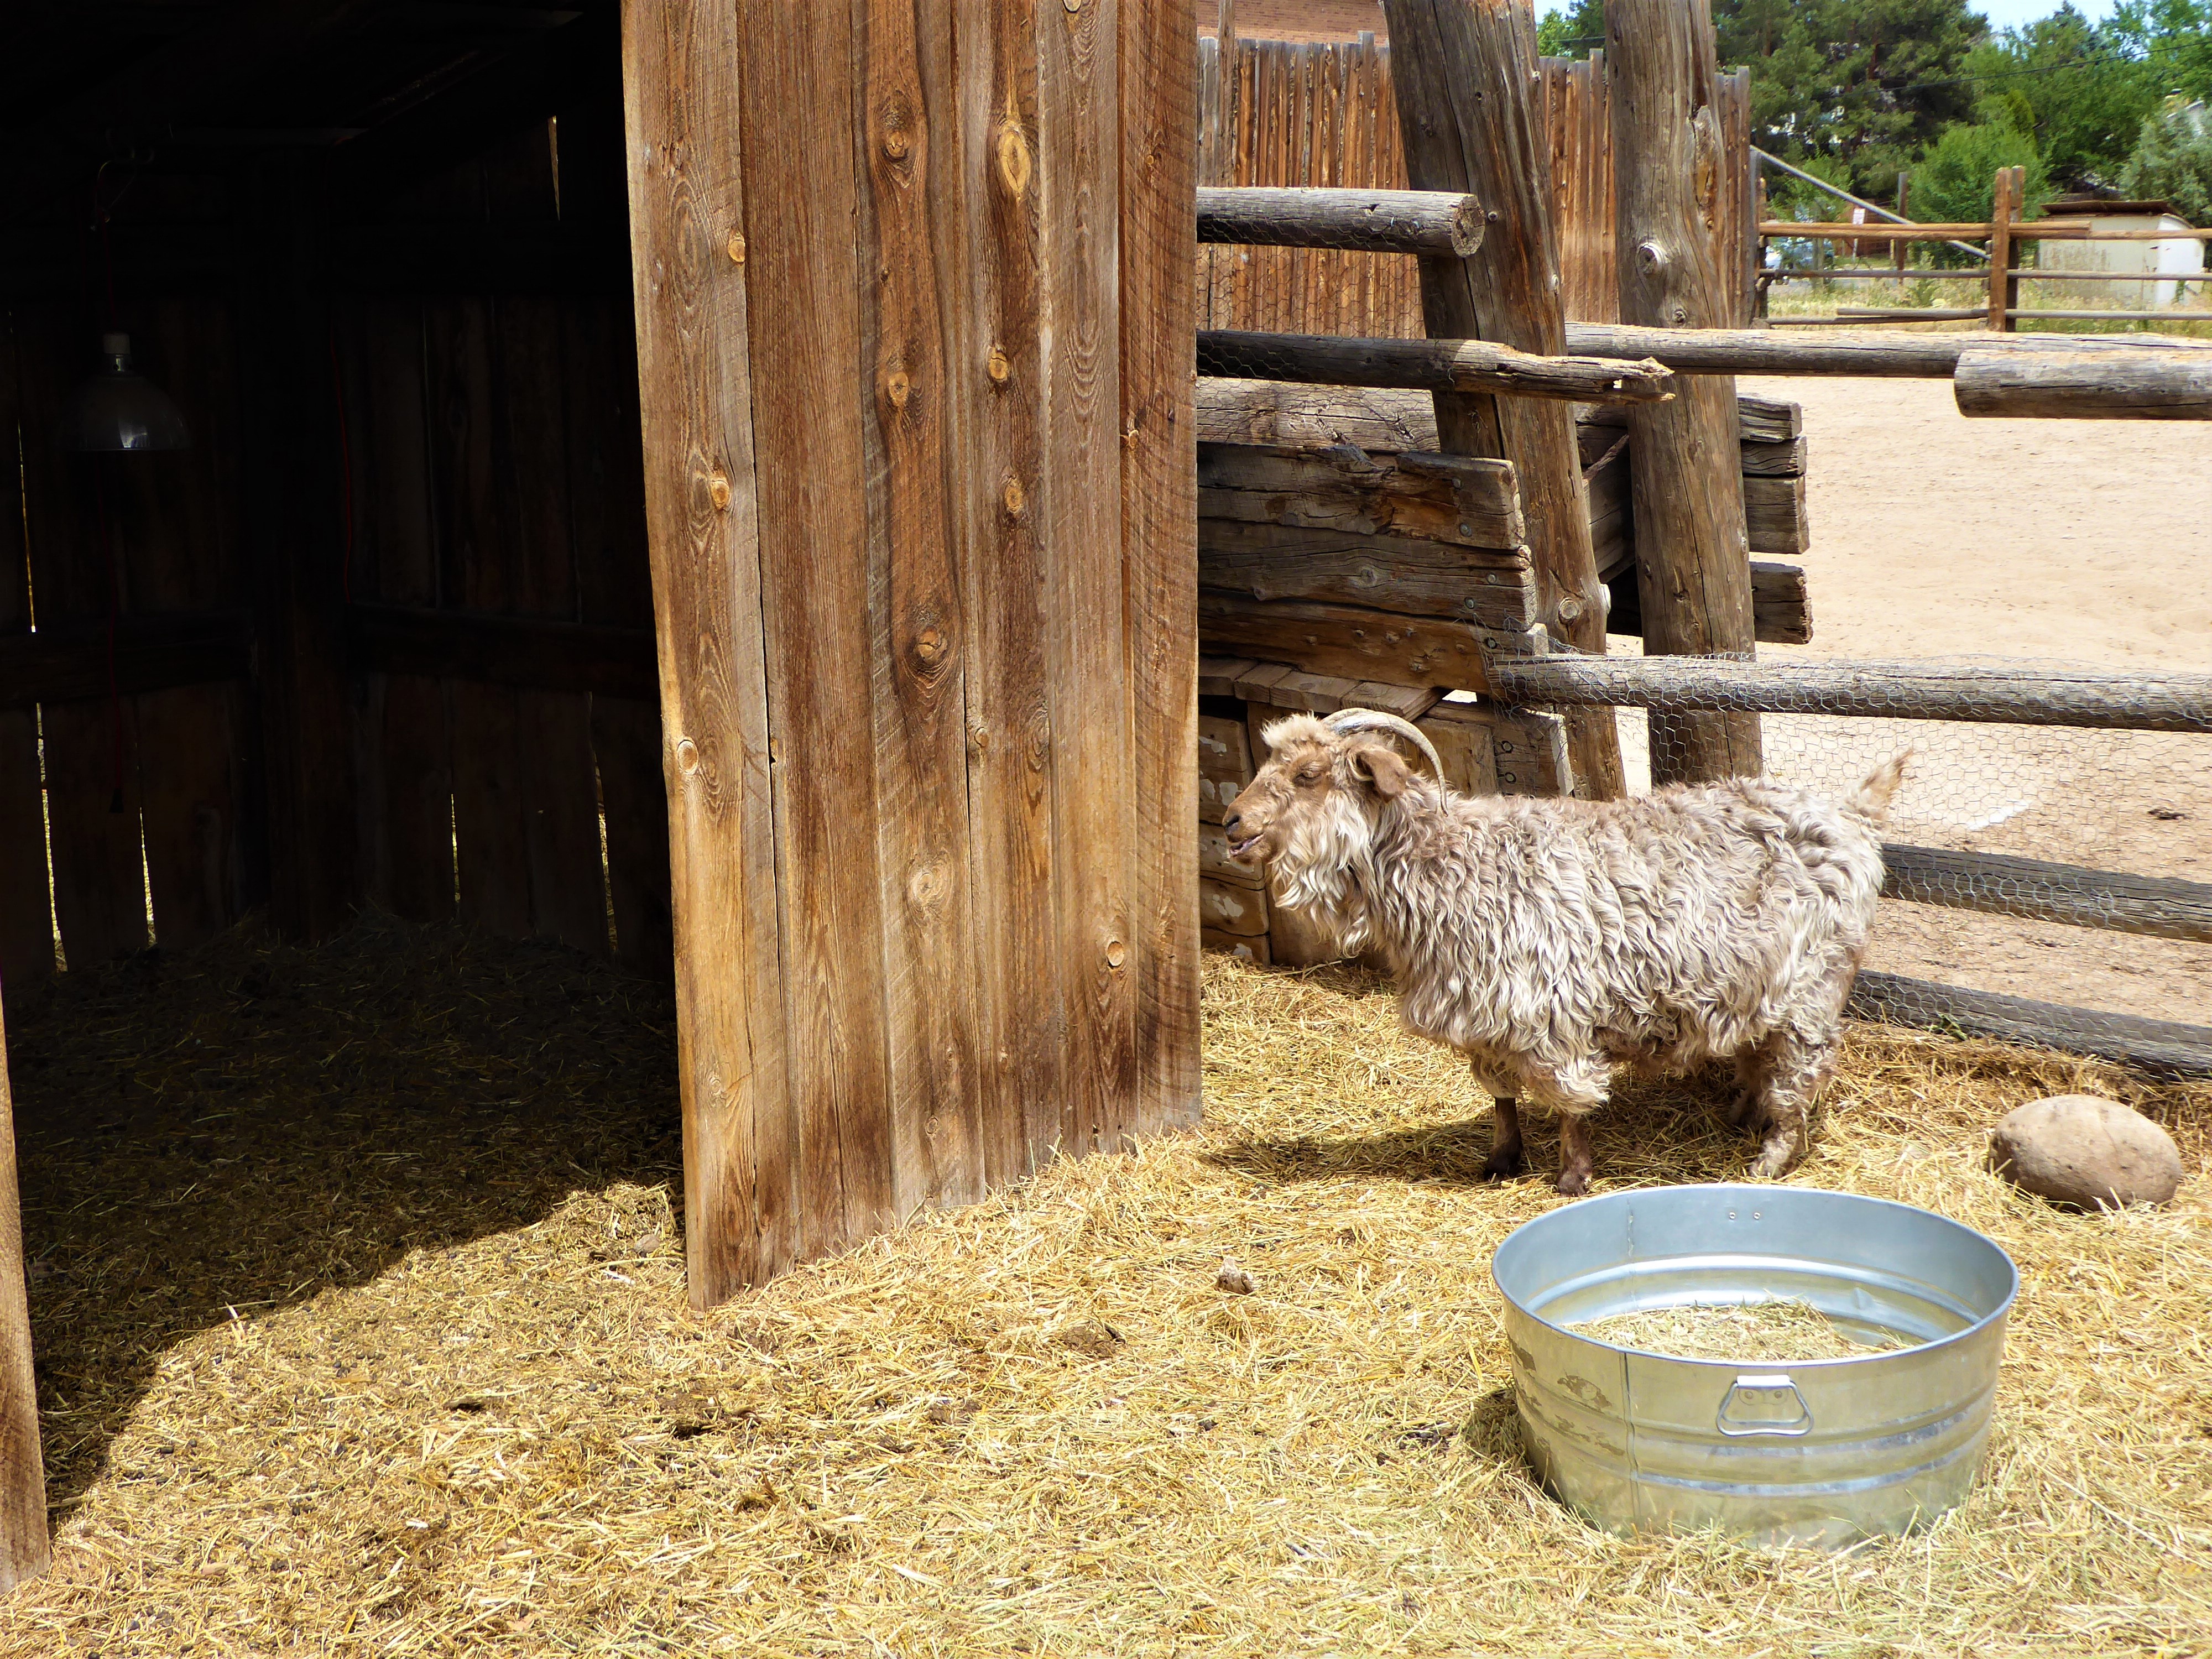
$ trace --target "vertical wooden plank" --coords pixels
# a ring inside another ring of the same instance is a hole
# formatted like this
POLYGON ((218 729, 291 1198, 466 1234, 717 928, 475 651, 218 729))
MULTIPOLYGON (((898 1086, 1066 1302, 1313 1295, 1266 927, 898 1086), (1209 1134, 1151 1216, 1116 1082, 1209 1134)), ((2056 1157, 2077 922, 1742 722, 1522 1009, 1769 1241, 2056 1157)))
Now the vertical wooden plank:
MULTIPOLYGON (((1221 137, 1221 39, 1216 35, 1202 37, 1198 42, 1199 106, 1197 176, 1206 184, 1215 184, 1220 167, 1221 137)), ((1196 264, 1197 314, 1201 327, 1212 327, 1212 301, 1216 245, 1202 244, 1198 246, 1196 264)))
POLYGON ((1135 812, 1133 918, 1137 1130, 1147 1133, 1198 1120, 1200 1101, 1200 985, 1197 868, 1196 487, 1194 389, 1187 344, 1195 329, 1188 283, 1182 280, 1194 222, 1194 169, 1187 142, 1194 96, 1185 44, 1194 27, 1189 0, 1121 0, 1120 267, 1122 554, 1126 572, 1135 812))
MULTIPOLYGON (((31 708, 0 708, 0 985, 20 983, 52 973, 55 966, 41 781, 37 750, 36 714, 31 708)), ((0 635, 26 633, 30 627, 31 608, 21 471, 9 468, 0 487, 0 635)), ((15 340, 17 314, 0 307, 0 442, 14 451, 19 441, 20 391, 15 340)))
MULTIPOLYGON (((422 608, 439 605, 441 586, 432 499, 424 313, 419 301, 373 299, 359 307, 357 365, 349 376, 358 436, 355 495, 357 509, 353 597, 422 608)), ((360 676, 356 744, 362 783, 362 880, 371 897, 397 915, 418 921, 442 921, 453 916, 455 900, 453 791, 445 687, 427 676, 372 674, 360 676)))
POLYGON ((801 8, 746 0, 742 67, 746 108, 775 112, 786 125, 746 171, 745 225, 753 361, 776 368, 754 381, 763 600, 791 1087, 800 1112, 800 1249, 812 1256, 896 1219, 890 1092, 886 1041, 872 681, 866 458, 860 404, 875 388, 861 380, 861 294, 878 279, 872 252, 856 246, 854 125, 860 116, 851 15, 842 8, 801 8))
MULTIPOLYGON (((495 301, 495 322, 498 343, 501 514, 520 532, 508 545, 519 565, 514 578, 513 608, 526 614, 580 620, 571 512, 569 441, 560 301, 537 295, 512 295, 495 301)), ((514 696, 520 742, 521 808, 531 897, 530 932, 575 947, 605 952, 609 945, 587 694, 530 689, 514 696)))
POLYGON ((668 797, 685 1173, 686 1253, 691 1303, 708 1308, 789 1264, 797 1251, 798 1128, 788 1077, 772 801, 749 323, 743 168, 745 40, 736 9, 701 0, 624 0, 623 60, 642 447, 668 797))
MULTIPOLYGON (((509 544, 515 530, 501 510, 495 374, 490 302, 480 297, 437 298, 425 305, 425 332, 433 423, 433 503, 440 563, 439 588, 446 605, 485 611, 507 609, 520 559, 509 544)), ((526 837, 516 693, 507 687, 459 680, 446 686, 459 912, 464 920, 499 937, 524 937, 532 931, 529 854, 526 837)))
MULTIPOLYGON (((1705 0, 1608 0, 1607 70, 1617 185, 1616 246, 1622 320, 1647 326, 1720 327, 1729 319, 1715 227, 1722 187, 1721 128, 1713 91, 1717 71, 1713 25, 1705 0)), ((1638 591, 1645 654, 1753 654, 1755 634, 1733 377, 1692 376, 1668 403, 1631 410, 1628 417, 1638 591)), ((1758 716, 1706 714, 1650 720, 1650 762, 1653 784, 1757 775, 1762 770, 1758 716)))
MULTIPOLYGON (((980 327, 954 369, 951 395, 963 403, 969 466, 960 489, 972 550, 963 574, 971 665, 966 680, 976 948, 978 1088, 985 1175, 994 1184, 1029 1173, 1060 1140, 1067 1018, 1054 811, 1056 767, 1048 650, 1043 410, 1044 388, 1039 15, 1031 3, 957 8, 963 164, 977 198, 969 216, 971 289, 980 327)), ((1240 249, 1223 248, 1215 288, 1225 315, 1240 249)), ((1233 94, 1239 46, 1225 33, 1224 88, 1233 94)), ((1224 153, 1234 151, 1234 105, 1224 112, 1224 153)))
MULTIPOLYGON (((132 457, 64 454, 58 435, 64 403, 75 380, 93 368, 92 347, 72 307, 25 307, 19 314, 19 428, 30 587, 41 622, 100 624, 123 599, 121 564, 113 532, 118 469, 132 457)), ((145 946, 148 941, 137 781, 129 700, 98 699, 44 705, 40 711, 53 872, 54 919, 60 928, 64 961, 85 967, 145 946)))
POLYGON ((341 492, 326 306, 313 280, 321 265, 317 209, 325 197, 316 158, 279 153, 258 166, 240 198, 242 232, 252 250, 240 302, 256 326, 241 333, 242 466, 249 588, 256 607, 257 695, 272 911, 283 928, 311 939, 334 933, 350 921, 360 895, 356 845, 357 821, 345 670, 341 492))
POLYGON ((660 763, 664 741, 659 709, 654 705, 633 700, 594 696, 591 704, 591 738, 605 826, 608 897, 618 957, 663 978, 670 973, 674 944, 669 843, 668 800, 660 763))
MULTIPOLYGON (((50 1552, 31 1329, 27 1305, 11 1091, 5 1064, 0 1064, 0 1595, 46 1572, 50 1552)), ((0 1057, 5 1054, 4 1017, 0 1015, 0 1057)))
MULTIPOLYGON (((131 610, 194 612, 235 605, 246 584, 235 567, 238 473, 235 347, 227 308, 210 300, 161 301, 146 336, 146 369, 178 399, 194 441, 188 450, 121 459, 114 469, 118 548, 131 610)), ((154 909, 153 937, 165 949, 188 948, 212 938, 241 914, 240 828, 241 701, 235 688, 210 685, 179 688, 131 698, 145 860, 143 880, 154 909)))
MULTIPOLYGON (((902 1218, 921 1205, 970 1201, 983 1191, 975 1098, 974 957, 964 696, 968 640, 960 580, 968 518, 955 492, 963 474, 964 402, 951 394, 954 362, 971 365, 965 231, 969 206, 958 144, 951 19, 945 10, 900 0, 854 0, 860 81, 854 133, 862 269, 883 274, 864 288, 860 356, 866 400, 861 425, 867 492, 867 594, 875 744, 876 795, 894 1208, 902 1218)), ((1191 258, 1178 262, 1179 291, 1189 295, 1191 258)), ((1195 25, 1180 43, 1188 70, 1195 25)), ((1188 152, 1192 135, 1188 119, 1176 141, 1188 152)))
MULTIPOLYGON (((1423 260, 1421 279, 1427 331, 1440 337, 1485 337, 1546 356, 1560 352, 1564 341, 1559 243, 1549 211, 1548 157, 1535 125, 1535 33, 1531 9, 1460 0, 1384 0, 1393 47, 1400 125, 1413 186, 1474 193, 1492 216, 1481 249, 1467 260, 1423 260)), ((1543 400, 1437 395, 1440 442, 1449 452, 1502 457, 1516 464, 1538 585, 1540 617, 1552 633, 1594 654, 1604 652, 1605 589, 1597 578, 1571 406, 1543 400)), ((1616 730, 1610 709, 1572 715, 1576 775, 1590 794, 1607 799, 1624 793, 1616 730)))
MULTIPOLYGON (((616 301, 591 299, 563 308, 563 350, 568 392, 571 530, 577 563, 580 616, 586 623, 650 629, 654 617, 638 424, 638 363, 635 330, 627 309, 616 301)), ((589 726, 605 838, 607 902, 621 957, 660 975, 671 972, 672 958, 668 802, 661 768, 663 738, 657 705, 594 695, 589 726)))
POLYGON ((1047 467, 1041 479, 1049 588, 1058 599, 1048 622, 1054 750, 1073 763, 1056 769, 1056 842, 1068 1017, 1063 1147, 1070 1152, 1119 1146, 1134 1084, 1130 908, 1133 830, 1130 714, 1121 570, 1117 198, 1107 185, 1119 169, 1118 5, 1106 0, 1074 9, 1041 8, 1039 70, 1042 310, 1048 350, 1044 359, 1047 467))

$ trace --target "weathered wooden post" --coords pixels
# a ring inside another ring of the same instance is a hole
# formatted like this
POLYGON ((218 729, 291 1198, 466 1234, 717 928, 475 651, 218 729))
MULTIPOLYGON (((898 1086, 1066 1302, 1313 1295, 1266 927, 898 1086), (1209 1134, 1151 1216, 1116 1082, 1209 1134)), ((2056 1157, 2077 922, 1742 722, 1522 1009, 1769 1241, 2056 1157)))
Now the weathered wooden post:
POLYGON ((1990 245, 1987 326, 1990 331, 2015 332, 2015 321, 2010 313, 2018 305, 2019 283, 2014 267, 2014 246, 2011 234, 2011 222, 2017 217, 2024 190, 2025 167, 2001 167, 1994 177, 1990 245))
MULTIPOLYGON (((1422 261, 1422 291, 1426 330, 1432 337, 1483 338, 1548 356, 1563 353, 1565 328, 1558 234, 1551 216, 1548 153, 1533 10, 1522 0, 1385 0, 1396 106, 1411 187, 1473 194, 1486 210, 1484 243, 1471 258, 1422 261)), ((1515 464, 1544 623, 1553 634, 1586 652, 1603 653, 1607 594, 1595 568, 1571 406, 1547 400, 1439 391, 1435 396, 1441 447, 1448 453, 1504 458, 1515 464)), ((1617 732, 1610 710, 1573 710, 1567 717, 1577 793, 1605 799, 1623 792, 1617 732)))
POLYGON ((22 1247, 11 1091, 5 1063, 4 1028, 0 1026, 0 1595, 46 1571, 50 1559, 46 1509, 22 1247))
MULTIPOLYGON (((1622 323, 1667 328, 1717 328, 1731 321, 1715 235, 1722 174, 1715 37, 1706 0, 1608 0, 1606 14, 1622 323)), ((1632 406, 1628 414, 1638 594, 1646 655, 1753 655, 1755 635, 1733 378, 1687 378, 1669 404, 1632 406)), ((1762 769, 1758 717, 1698 713, 1653 720, 1650 768, 1655 783, 1756 774, 1762 769)))

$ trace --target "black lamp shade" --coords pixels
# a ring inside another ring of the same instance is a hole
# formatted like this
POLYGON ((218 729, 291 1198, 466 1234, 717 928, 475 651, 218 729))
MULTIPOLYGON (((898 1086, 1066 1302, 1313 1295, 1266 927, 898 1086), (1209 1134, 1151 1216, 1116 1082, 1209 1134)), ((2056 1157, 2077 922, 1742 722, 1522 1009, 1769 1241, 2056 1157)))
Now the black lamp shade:
POLYGON ((129 336, 111 332, 102 337, 103 368, 80 384, 71 396, 64 417, 62 438, 67 449, 88 453, 131 453, 179 450, 190 447, 190 435, 181 413, 167 393, 131 368, 129 336))

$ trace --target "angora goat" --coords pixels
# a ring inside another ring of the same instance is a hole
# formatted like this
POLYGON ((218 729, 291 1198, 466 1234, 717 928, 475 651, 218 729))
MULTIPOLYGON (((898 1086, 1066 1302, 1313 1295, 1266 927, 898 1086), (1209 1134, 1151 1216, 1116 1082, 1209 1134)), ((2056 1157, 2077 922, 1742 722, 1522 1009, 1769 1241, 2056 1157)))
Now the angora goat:
POLYGON ((1402 719, 1349 709, 1328 719, 1294 714, 1266 729, 1272 756, 1224 816, 1232 857, 1267 866, 1275 896, 1332 928, 1347 953, 1378 945, 1394 972, 1409 1030, 1462 1051, 1496 1103, 1490 1176, 1516 1175, 1524 1164, 1517 1102, 1530 1101, 1561 1115, 1561 1194, 1586 1192, 1592 1166, 1585 1116, 1603 1105, 1615 1063, 1680 1073, 1712 1058, 1734 1058, 1741 1088, 1731 1116, 1764 1135, 1753 1176, 1778 1177, 1805 1156, 1811 1109, 1833 1069, 1845 1001, 1863 956, 1883 876, 1877 828, 1902 774, 1904 754, 1879 768, 1841 803, 1763 779, 1663 787, 1644 798, 1614 801, 1463 796, 1413 772, 1391 738, 1408 741, 1442 776, 1433 746, 1402 719))

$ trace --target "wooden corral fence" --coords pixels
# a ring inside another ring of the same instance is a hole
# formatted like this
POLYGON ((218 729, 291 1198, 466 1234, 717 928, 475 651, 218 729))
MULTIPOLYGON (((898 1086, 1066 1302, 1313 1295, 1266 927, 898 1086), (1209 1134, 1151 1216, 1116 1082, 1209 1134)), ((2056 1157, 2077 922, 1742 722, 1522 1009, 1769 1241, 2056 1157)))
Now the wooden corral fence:
POLYGON ((1881 215, 1881 236, 1868 236, 1869 225, 1771 220, 1764 210, 1763 181, 1758 185, 1759 248, 1771 240, 1804 240, 1813 247, 1813 268, 1765 272, 1761 283, 1805 276, 1822 282, 1890 281, 1938 275, 1933 269, 1910 266, 1910 250, 1917 244, 1939 242, 1979 254, 1985 261, 1986 303, 1973 308, 1839 307, 1837 317, 1777 319, 1775 326, 1908 321, 1982 321, 1991 332, 2014 332, 2023 318, 2056 321, 2184 320, 2212 317, 2212 309, 2181 307, 2117 309, 2070 307, 2026 308, 2021 303, 2021 284, 2185 283, 2191 272, 2134 273, 2032 269, 2023 264, 2023 254, 2042 244, 2148 244, 2212 241, 2212 231, 2180 227, 2148 229, 2100 229, 2086 216, 2025 219, 2025 168, 2000 168, 1993 178, 1992 216, 1988 222, 1913 223, 1759 151, 1759 167, 1779 168, 1864 210, 1881 215), (1838 245, 1859 249, 1871 241, 1892 264, 1882 267, 1842 269, 1821 266, 1821 252, 1838 245))
MULTIPOLYGON (((1223 6, 1224 33, 1200 40, 1199 183, 1203 185, 1405 188, 1407 176, 1387 44, 1369 33, 1348 41, 1291 42, 1242 37, 1234 32, 1233 6, 1223 6)), ((1425 333, 1417 259, 1406 253, 1246 245, 1201 248, 1198 276, 1200 326, 1333 335, 1419 337, 1425 333)), ((1566 318, 1606 323, 1620 319, 1611 115, 1604 52, 1583 60, 1540 59, 1541 106, 1566 318)), ((1748 123, 1749 71, 1736 68, 1717 78, 1720 181, 1714 238, 1729 283, 1730 320, 1747 326, 1753 316, 1757 249, 1748 123)))

